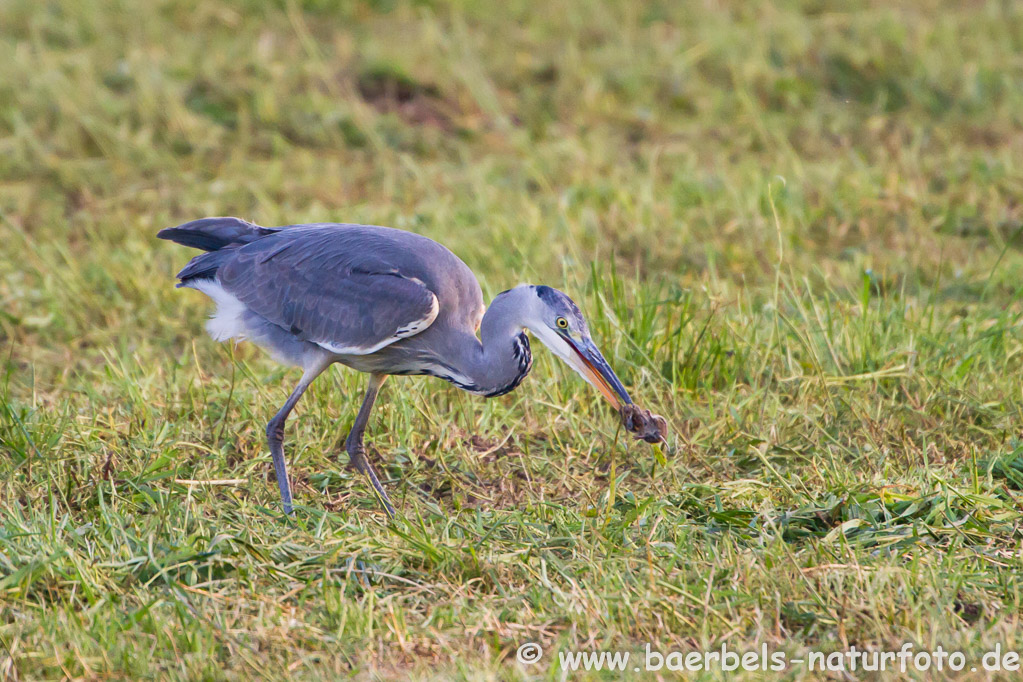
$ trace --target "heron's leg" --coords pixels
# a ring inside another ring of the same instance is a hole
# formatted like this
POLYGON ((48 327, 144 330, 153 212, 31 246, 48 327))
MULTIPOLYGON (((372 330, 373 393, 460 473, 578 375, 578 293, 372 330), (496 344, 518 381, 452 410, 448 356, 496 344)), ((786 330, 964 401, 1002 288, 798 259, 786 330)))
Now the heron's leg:
POLYGON ((271 453, 284 510, 288 515, 293 514, 292 495, 288 478, 283 448, 284 426, 287 418, 297 402, 311 383, 325 368, 327 364, 317 364, 306 369, 299 383, 290 395, 284 405, 269 422, 266 429, 267 440, 271 453))
POLYGON ((371 373, 366 395, 354 422, 352 429, 345 442, 345 447, 351 459, 351 465, 369 478, 377 496, 383 505, 389 517, 394 518, 396 513, 387 494, 376 475, 367 458, 363 444, 363 437, 367 421, 380 387, 388 375, 371 373))

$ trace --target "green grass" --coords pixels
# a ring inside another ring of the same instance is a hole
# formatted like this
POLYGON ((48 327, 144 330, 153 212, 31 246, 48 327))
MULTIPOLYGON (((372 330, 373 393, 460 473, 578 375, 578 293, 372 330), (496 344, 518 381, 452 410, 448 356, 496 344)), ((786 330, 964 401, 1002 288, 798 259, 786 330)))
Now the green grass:
POLYGON ((1023 348, 1023 6, 1010 2, 697 2, 460 2, 381 0, 336 5, 325 0, 54 3, 13 0, 0 7, 0 679, 115 678, 560 677, 555 649, 677 650, 768 647, 792 654, 849 647, 962 649, 974 664, 987 649, 1022 650, 1023 348), (382 477, 405 518, 388 524, 365 481, 347 470, 340 446, 360 401, 364 377, 331 369, 301 401, 286 436, 299 511, 282 519, 262 430, 298 378, 251 347, 215 344, 201 332, 209 301, 172 283, 189 252, 155 239, 157 229, 206 215, 239 215, 268 226, 303 221, 359 221, 411 229, 446 243, 477 272, 487 298, 523 280, 566 289, 587 313, 595 338, 637 401, 669 419, 671 448, 663 453, 624 438, 600 397, 538 346, 533 374, 514 394, 485 402, 431 378, 396 378, 386 384, 367 433, 382 477), (545 645, 545 660, 528 670, 515 663, 515 648, 529 640, 545 645))

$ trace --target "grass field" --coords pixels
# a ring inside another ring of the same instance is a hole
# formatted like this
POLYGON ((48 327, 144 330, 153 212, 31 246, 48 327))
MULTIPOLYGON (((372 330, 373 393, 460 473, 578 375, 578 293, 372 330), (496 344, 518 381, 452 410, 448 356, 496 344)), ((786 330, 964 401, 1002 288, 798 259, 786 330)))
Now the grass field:
MULTIPOLYGON (((789 654, 864 648, 964 651, 967 680, 996 676, 978 666, 987 650, 1023 651, 1023 439, 1023 160, 1023 4, 1007 2, 506 1, 501 3, 307 0, 60 3, 7 0, 0 13, 0 679, 270 678, 563 678, 556 651, 759 649, 789 654), (671 447, 662 451, 625 438, 602 399, 536 343, 533 374, 511 395, 485 401, 431 378, 395 378, 385 386, 367 436, 402 518, 390 524, 340 448, 362 396, 364 377, 338 367, 319 379, 289 422, 286 442, 299 510, 282 519, 263 428, 298 378, 250 346, 217 344, 202 334, 209 301, 172 284, 189 251, 154 239, 157 229, 207 215, 238 215, 266 225, 311 221, 365 222, 411 229, 446 243, 478 273, 486 298, 524 280, 567 290, 587 313, 596 340, 638 402, 668 417, 671 447), (541 643, 545 658, 530 668, 515 662, 523 642, 541 643)), ((784 676, 813 677, 794 664, 784 676)))

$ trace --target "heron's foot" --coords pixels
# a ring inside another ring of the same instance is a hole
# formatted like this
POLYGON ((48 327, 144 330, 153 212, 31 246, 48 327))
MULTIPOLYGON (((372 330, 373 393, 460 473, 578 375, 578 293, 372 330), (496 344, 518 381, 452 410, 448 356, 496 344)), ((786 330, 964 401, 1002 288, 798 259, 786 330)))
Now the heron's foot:
POLYGON ((361 560, 349 558, 347 562, 339 568, 345 571, 350 575, 357 580, 360 585, 365 589, 369 589, 378 570, 378 567, 367 564, 361 560))
POLYGON ((378 500, 384 507, 387 514, 390 519, 396 518, 396 512, 388 496, 366 456, 364 447, 360 444, 347 446, 350 457, 349 468, 353 468, 363 474, 367 476, 372 486, 374 493, 378 500))
POLYGON ((384 507, 389 519, 395 519, 397 515, 395 509, 389 499, 388 495, 375 478, 373 474, 370 479, 372 483, 379 500, 384 507))

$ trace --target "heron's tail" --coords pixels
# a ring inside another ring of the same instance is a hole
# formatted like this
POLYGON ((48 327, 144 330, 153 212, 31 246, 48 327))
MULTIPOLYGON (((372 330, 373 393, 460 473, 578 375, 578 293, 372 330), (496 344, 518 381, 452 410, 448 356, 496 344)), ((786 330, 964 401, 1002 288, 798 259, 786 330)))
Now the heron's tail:
POLYGON ((208 252, 194 257, 177 276, 180 281, 179 286, 188 286, 191 280, 216 279, 217 270, 233 256, 233 252, 239 247, 279 231, 282 228, 270 228, 262 227, 234 217, 210 217, 189 222, 176 227, 163 229, 156 235, 162 239, 166 239, 185 246, 202 249, 208 252))
POLYGON ((164 229, 157 233, 158 238, 169 240, 182 245, 207 251, 216 251, 229 246, 238 246, 249 243, 279 231, 282 228, 265 228, 235 217, 210 217, 189 222, 176 227, 164 229))

